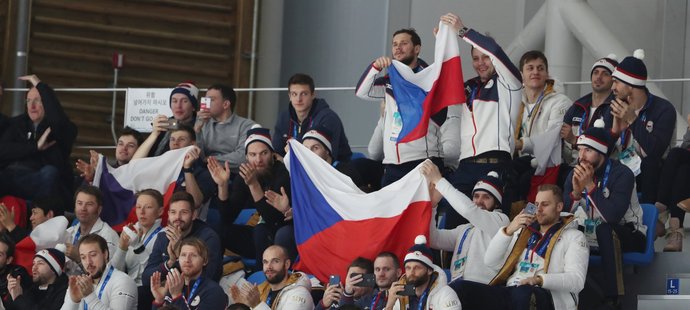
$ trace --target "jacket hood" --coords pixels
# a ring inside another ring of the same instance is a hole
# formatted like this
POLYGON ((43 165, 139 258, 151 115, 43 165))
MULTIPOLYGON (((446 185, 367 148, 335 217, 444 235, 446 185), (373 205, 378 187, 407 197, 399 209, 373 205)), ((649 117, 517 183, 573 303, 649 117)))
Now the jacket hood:
MULTIPOLYGON (((329 106, 325 99, 321 98, 314 98, 312 105, 312 106, 306 119, 308 119, 316 115, 321 111, 325 109, 329 108, 329 106)), ((298 123, 298 119, 295 111, 294 108, 290 102, 289 105, 289 112, 291 121, 296 122, 298 123)))

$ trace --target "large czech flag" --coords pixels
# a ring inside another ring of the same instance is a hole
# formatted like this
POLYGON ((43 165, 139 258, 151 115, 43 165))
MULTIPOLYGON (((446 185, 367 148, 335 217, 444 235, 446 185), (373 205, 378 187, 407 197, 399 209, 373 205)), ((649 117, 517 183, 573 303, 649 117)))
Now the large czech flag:
POLYGON ((466 102, 462 69, 457 37, 450 27, 440 22, 436 40, 434 58, 434 63, 419 72, 415 73, 410 67, 396 60, 393 61, 393 65, 389 67, 388 72, 389 77, 402 121, 402 128, 397 143, 406 143, 424 137, 427 133, 430 117, 449 106, 466 102))
POLYGON ((344 278, 348 266, 358 255, 373 260, 381 251, 391 251, 401 258, 414 243, 415 236, 422 234, 428 236, 431 213, 431 205, 427 182, 417 168, 396 182, 376 192, 367 194, 363 192, 353 183, 351 179, 338 171, 294 139, 289 141, 290 153, 285 157, 286 165, 290 171, 295 237, 300 257, 299 262, 294 268, 315 275, 320 281, 327 281, 329 275, 337 274, 344 278))
MULTIPOLYGON (((156 189, 164 195, 166 204, 173 192, 181 170, 185 155, 190 147, 169 151, 159 156, 132 160, 127 164, 114 168, 107 164, 106 158, 99 154, 99 160, 95 173, 93 185, 100 188, 103 194, 103 207, 100 218, 111 226, 121 226, 128 217, 135 203, 135 193, 144 189, 156 189)), ((133 222, 137 222, 135 216, 133 222)))

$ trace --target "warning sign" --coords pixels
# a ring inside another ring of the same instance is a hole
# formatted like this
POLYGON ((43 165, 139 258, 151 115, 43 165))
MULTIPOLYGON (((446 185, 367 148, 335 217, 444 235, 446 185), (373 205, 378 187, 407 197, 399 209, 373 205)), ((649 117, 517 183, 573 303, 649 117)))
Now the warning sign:
POLYGON ((170 109, 169 98, 173 88, 128 88, 127 93, 124 120, 124 126, 128 126, 141 132, 151 132, 153 128, 151 124, 156 115, 163 114, 161 115, 172 116, 172 110, 170 109))

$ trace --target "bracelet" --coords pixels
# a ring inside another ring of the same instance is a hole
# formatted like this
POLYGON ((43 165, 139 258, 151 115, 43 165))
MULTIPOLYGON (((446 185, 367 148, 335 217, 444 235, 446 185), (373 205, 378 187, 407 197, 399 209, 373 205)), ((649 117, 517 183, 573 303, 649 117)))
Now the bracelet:
POLYGON ((184 168, 183 166, 182 171, 184 173, 193 173, 193 171, 194 169, 190 167, 191 168, 184 168))

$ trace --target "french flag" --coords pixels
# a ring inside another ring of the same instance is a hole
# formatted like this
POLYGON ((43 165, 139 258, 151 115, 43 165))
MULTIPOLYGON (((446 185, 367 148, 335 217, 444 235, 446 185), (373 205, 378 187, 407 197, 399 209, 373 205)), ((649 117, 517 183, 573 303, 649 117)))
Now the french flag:
POLYGON ((347 177, 299 143, 293 139, 289 141, 290 151, 284 160, 290 172, 294 228, 296 241, 300 258, 295 268, 314 275, 321 281, 327 281, 329 275, 339 274, 344 279, 347 267, 358 255, 373 260, 381 251, 391 251, 401 258, 412 245, 417 235, 428 235, 431 215, 431 205, 427 182, 419 170, 415 169, 396 182, 376 192, 367 194, 363 192, 347 177))
MULTIPOLYGON (((135 194, 139 191, 145 189, 156 189, 164 195, 164 201, 166 206, 174 190, 181 171, 185 156, 190 147, 176 150, 171 150, 157 157, 135 159, 124 165, 114 168, 108 164, 105 157, 99 154, 98 165, 96 169, 93 184, 101 189, 103 196, 103 206, 100 218, 113 227, 121 226, 130 222, 134 223, 138 220, 132 209, 135 204, 135 194)), ((165 217, 168 212, 164 212, 165 217)))
POLYGON ((434 63, 422 70, 416 73, 408 66, 396 60, 393 61, 393 65, 389 67, 388 73, 402 122, 402 129, 398 136, 397 143, 406 143, 424 137, 427 133, 430 117, 449 106, 466 102, 462 69, 457 36, 448 25, 439 22, 439 30, 436 36, 434 63))

